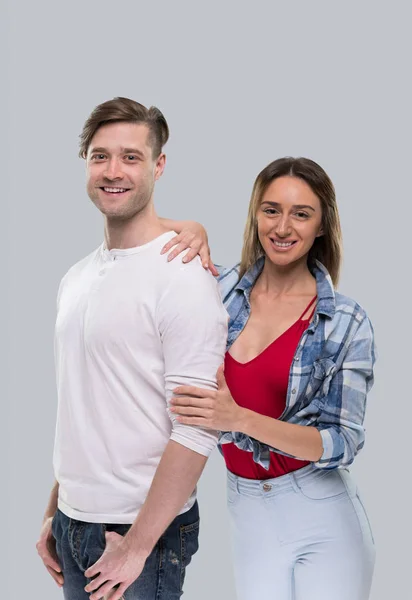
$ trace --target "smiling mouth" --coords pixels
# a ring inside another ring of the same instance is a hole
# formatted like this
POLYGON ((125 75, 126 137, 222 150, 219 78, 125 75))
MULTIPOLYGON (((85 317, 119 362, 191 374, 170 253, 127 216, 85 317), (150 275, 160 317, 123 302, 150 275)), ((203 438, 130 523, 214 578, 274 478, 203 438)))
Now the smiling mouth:
POLYGON ((101 187, 99 188, 105 192, 105 193, 116 194, 121 194, 126 192, 130 190, 128 188, 116 187, 108 187, 104 186, 106 187, 101 187))
POLYGON ((295 241, 281 242, 277 240, 270 238, 273 245, 277 250, 284 251, 288 250, 296 244, 296 239, 295 241))

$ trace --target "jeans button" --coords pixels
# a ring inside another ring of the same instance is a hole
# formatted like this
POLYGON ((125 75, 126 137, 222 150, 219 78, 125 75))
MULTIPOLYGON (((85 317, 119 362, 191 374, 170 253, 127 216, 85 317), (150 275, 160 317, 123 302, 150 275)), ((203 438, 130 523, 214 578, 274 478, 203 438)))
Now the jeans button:
POLYGON ((263 490, 266 492, 270 491, 272 489, 272 485, 267 483, 266 482, 263 486, 263 490))

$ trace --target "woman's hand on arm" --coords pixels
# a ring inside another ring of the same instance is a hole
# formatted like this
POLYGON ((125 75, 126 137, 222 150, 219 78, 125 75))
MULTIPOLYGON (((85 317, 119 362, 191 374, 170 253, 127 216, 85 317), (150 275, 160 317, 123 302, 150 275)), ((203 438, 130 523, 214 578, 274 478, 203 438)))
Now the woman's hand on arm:
POLYGON ((209 269, 214 276, 219 275, 211 259, 207 233, 204 227, 199 223, 192 221, 175 221, 167 219, 160 219, 164 224, 171 229, 179 233, 169 241, 161 250, 162 255, 174 248, 168 255, 168 261, 171 261, 184 251, 189 248, 189 250, 183 258, 183 262, 189 262, 199 255, 204 268, 209 269))
POLYGON ((207 389, 189 386, 181 386, 174 389, 173 392, 176 396, 171 399, 171 411, 177 415, 177 420, 184 424, 198 426, 204 428, 222 431, 241 431, 242 424, 245 414, 247 411, 236 403, 231 395, 224 376, 223 366, 220 366, 217 372, 217 382, 218 388, 216 391, 207 389))

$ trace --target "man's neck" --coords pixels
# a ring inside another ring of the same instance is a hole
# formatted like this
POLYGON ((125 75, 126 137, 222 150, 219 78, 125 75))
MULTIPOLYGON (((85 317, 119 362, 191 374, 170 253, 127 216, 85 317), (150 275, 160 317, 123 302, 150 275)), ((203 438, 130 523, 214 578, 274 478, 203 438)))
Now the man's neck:
POLYGON ((168 230, 161 222, 154 210, 153 206, 150 206, 145 209, 130 219, 125 220, 105 218, 105 241, 107 249, 125 249, 143 245, 160 236, 168 230))

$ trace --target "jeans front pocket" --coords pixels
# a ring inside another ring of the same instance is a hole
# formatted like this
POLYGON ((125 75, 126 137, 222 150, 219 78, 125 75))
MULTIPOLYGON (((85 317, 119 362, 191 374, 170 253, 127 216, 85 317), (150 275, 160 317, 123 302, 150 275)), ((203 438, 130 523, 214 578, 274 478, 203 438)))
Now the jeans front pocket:
POLYGON ((105 531, 105 525, 97 523, 88 523, 70 519, 68 531, 69 542, 73 558, 83 572, 85 571, 97 562, 104 552, 106 546, 105 531))
POLYGON ((200 521, 198 519, 195 523, 187 525, 180 526, 181 557, 182 565, 183 567, 187 567, 190 562, 192 557, 197 551, 199 546, 198 541, 200 521))
POLYGON ((124 537, 131 527, 131 524, 104 524, 104 531, 107 532, 114 532, 123 537, 124 537))
POLYGON ((314 472, 310 475, 301 479, 302 480, 297 479, 297 485, 302 495, 308 500, 316 502, 324 502, 336 500, 348 494, 345 484, 337 470, 326 470, 324 471, 314 472))

